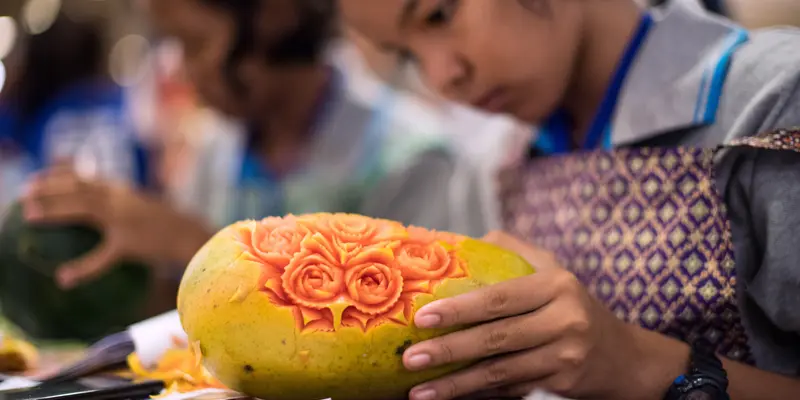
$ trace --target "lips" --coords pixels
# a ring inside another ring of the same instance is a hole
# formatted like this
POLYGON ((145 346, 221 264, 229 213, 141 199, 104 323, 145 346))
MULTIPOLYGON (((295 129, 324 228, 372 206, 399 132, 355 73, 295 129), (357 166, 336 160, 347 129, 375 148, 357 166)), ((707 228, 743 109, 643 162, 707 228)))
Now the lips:
POLYGON ((494 88, 475 100, 471 104, 475 107, 490 112, 499 112, 507 108, 510 101, 507 90, 500 88, 494 88))

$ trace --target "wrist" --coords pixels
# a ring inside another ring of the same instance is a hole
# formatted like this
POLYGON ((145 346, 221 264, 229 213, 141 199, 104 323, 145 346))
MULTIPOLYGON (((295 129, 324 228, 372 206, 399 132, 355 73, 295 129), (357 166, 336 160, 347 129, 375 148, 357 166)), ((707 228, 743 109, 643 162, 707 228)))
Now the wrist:
POLYGON ((171 262, 180 264, 183 269, 187 265, 201 247, 209 240, 213 233, 199 222, 186 218, 180 226, 181 238, 175 245, 170 258, 171 262))
POLYGON ((668 392, 676 378, 687 373, 690 365, 691 350, 689 345, 678 340, 639 327, 634 325, 634 344, 637 354, 634 370, 636 381, 640 391, 635 398, 642 399, 662 400, 668 392))
POLYGON ((161 219, 163 225, 159 231, 170 236, 162 238, 162 242, 166 245, 162 253, 163 261, 172 265, 177 265, 184 268, 198 251, 213 234, 208 228, 197 219, 174 210, 170 208, 166 208, 161 219))

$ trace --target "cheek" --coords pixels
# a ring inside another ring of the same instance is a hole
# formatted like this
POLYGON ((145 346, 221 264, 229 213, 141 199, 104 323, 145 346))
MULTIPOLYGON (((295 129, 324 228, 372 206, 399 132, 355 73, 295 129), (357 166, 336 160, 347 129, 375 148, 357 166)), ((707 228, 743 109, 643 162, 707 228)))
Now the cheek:
POLYGON ((517 116, 521 119, 529 122, 540 123, 555 111, 563 101, 570 84, 573 67, 573 59, 571 49, 559 47, 552 47, 544 51, 533 52, 531 57, 526 64, 531 66, 530 71, 521 71, 530 73, 522 86, 524 92, 519 94, 523 97, 521 108, 517 116))
POLYGON ((219 107, 228 102, 232 101, 232 95, 229 87, 224 53, 214 48, 207 48, 192 59, 190 63, 191 66, 190 71, 192 79, 206 100, 219 107))
POLYGON ((518 117, 527 121, 538 122, 549 115, 561 102, 568 87, 576 61, 577 37, 561 26, 549 25, 540 21, 524 24, 519 20, 516 26, 510 24, 496 27, 493 32, 486 32, 476 37, 480 45, 476 50, 475 56, 478 79, 485 79, 491 84, 500 84, 515 88, 517 100, 520 109, 515 112, 518 117))
POLYGON ((339 0, 338 4, 339 8, 339 12, 347 28, 356 31, 367 39, 374 42, 390 42, 397 37, 396 25, 398 18, 398 11, 402 9, 406 0, 339 0))

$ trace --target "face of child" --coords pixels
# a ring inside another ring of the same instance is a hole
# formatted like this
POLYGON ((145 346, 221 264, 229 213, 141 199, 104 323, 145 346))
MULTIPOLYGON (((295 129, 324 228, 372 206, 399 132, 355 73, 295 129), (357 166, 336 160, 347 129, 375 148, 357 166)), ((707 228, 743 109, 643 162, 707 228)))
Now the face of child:
POLYGON ((182 44, 184 63, 189 78, 203 100, 211 106, 232 115, 242 116, 245 106, 240 96, 234 95, 224 75, 225 63, 234 38, 234 22, 232 18, 217 10, 202 4, 197 0, 172 0, 168 1, 150 1, 148 5, 151 17, 160 32, 176 39, 182 44))
MULTIPOLYGON (((249 54, 243 54, 237 60, 232 70, 228 69, 229 57, 237 39, 238 22, 230 11, 201 0, 152 0, 148 3, 151 18, 160 32, 182 42, 184 62, 189 77, 203 100, 213 107, 234 116, 247 119, 261 119, 266 111, 286 98, 285 77, 298 68, 293 65, 285 66, 269 66, 263 54, 251 49, 249 54), (232 85, 231 74, 242 84, 243 88, 232 85)), ((253 47, 258 48, 264 42, 273 42, 298 25, 298 11, 294 0, 272 0, 264 3, 253 17, 255 24, 252 34, 253 47)))
POLYGON ((428 85, 450 100, 468 104, 492 112, 508 113, 530 123, 539 123, 549 116, 562 102, 578 59, 582 20, 580 1, 559 0, 339 0, 341 14, 349 26, 379 46, 408 55, 415 61, 428 85))

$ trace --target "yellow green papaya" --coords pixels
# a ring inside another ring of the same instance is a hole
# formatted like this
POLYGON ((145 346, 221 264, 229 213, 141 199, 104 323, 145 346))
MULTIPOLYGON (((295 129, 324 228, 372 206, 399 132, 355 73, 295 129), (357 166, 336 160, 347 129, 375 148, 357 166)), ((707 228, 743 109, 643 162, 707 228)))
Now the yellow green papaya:
POLYGON ((404 399, 413 386, 466 366, 454 365, 421 372, 409 372, 402 364, 402 353, 411 345, 457 329, 418 329, 412 321, 416 310, 435 300, 459 295, 492 284, 534 273, 534 268, 517 254, 475 239, 352 214, 313 214, 237 222, 221 230, 198 251, 184 273, 178 295, 178 311, 189 340, 199 348, 205 368, 226 386, 258 398, 281 400, 351 400, 404 399))

